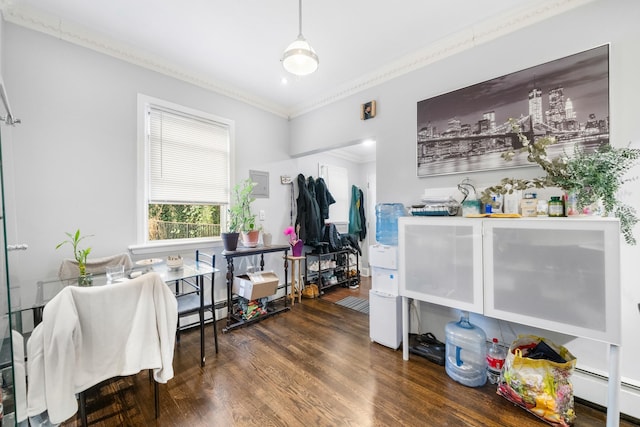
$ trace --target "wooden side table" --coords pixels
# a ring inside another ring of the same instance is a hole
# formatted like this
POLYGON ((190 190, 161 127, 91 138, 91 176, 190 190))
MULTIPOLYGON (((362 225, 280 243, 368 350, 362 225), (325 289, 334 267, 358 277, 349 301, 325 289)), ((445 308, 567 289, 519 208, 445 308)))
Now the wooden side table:
POLYGON ((297 293, 298 300, 301 304, 301 299, 302 291, 304 286, 304 282, 302 266, 302 262, 305 258, 305 256, 295 256, 287 255, 286 259, 291 262, 291 289, 290 293, 291 303, 293 305, 295 304, 296 294, 297 293))

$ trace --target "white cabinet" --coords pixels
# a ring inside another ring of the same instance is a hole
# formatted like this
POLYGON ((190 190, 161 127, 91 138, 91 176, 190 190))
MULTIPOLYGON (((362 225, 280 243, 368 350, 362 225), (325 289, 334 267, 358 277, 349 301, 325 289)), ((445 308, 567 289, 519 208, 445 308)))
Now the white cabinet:
POLYGON ((620 345, 620 323, 619 224, 617 219, 601 218, 578 218, 488 219, 403 217, 399 222, 399 246, 400 294, 403 296, 558 332, 602 341, 620 345))
POLYGON ((400 294, 407 297, 478 313, 483 313, 482 255, 482 221, 474 219, 462 221, 458 218, 446 218, 402 217, 399 222, 399 234, 400 294))
MULTIPOLYGON (((403 298, 403 342, 408 343, 409 326, 408 299, 428 302, 565 334, 602 341, 610 345, 609 364, 608 425, 614 425, 619 415, 618 399, 620 386, 619 347, 621 340, 620 236, 618 219, 612 218, 478 218, 400 217, 399 222, 399 260, 400 294, 403 298)), ((403 358, 409 359, 408 347, 403 345, 403 358)))
POLYGON ((619 252, 620 244, 619 222, 614 219, 578 219, 561 218, 557 219, 514 220, 483 220, 484 298, 484 315, 576 336, 594 339, 619 345, 621 340, 621 302, 619 252))

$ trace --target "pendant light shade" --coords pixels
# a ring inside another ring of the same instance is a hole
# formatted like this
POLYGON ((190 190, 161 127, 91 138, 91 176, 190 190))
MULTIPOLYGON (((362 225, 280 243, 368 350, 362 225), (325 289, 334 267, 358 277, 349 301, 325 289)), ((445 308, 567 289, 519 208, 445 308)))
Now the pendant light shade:
POLYGON ((295 75, 302 76, 310 74, 317 70, 319 63, 319 59, 316 53, 309 43, 302 34, 302 0, 299 0, 299 34, 296 40, 291 43, 283 53, 282 62, 285 70, 295 75))

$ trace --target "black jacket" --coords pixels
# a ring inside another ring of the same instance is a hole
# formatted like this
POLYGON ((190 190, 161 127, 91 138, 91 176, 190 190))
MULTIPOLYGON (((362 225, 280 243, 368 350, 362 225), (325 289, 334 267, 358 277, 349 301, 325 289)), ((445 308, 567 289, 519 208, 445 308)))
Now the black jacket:
MULTIPOLYGON (((305 245, 315 246, 320 241, 322 237, 321 233, 322 227, 320 211, 314 194, 309 191, 304 175, 299 174, 297 178, 298 189, 297 208, 296 226, 300 226, 298 237, 303 240, 305 245)), ((315 194, 315 185, 314 192, 315 194)))
POLYGON ((362 189, 359 189, 360 201, 359 212, 361 227, 359 234, 359 240, 362 241, 366 238, 367 231, 366 224, 365 208, 364 195, 362 189))
POLYGON ((315 188, 316 198, 320 211, 322 219, 329 219, 329 209, 330 205, 336 202, 332 195, 329 191, 327 186, 323 178, 318 178, 315 182, 315 188))

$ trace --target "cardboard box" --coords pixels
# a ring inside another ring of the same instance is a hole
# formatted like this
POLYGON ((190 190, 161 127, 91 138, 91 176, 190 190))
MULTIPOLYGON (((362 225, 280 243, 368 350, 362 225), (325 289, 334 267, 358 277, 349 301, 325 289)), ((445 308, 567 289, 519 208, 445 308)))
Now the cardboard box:
POLYGON ((253 300, 265 297, 275 294, 279 283, 279 279, 277 275, 271 271, 259 271, 261 272, 249 273, 234 277, 233 288, 232 287, 233 293, 249 300, 253 300))

